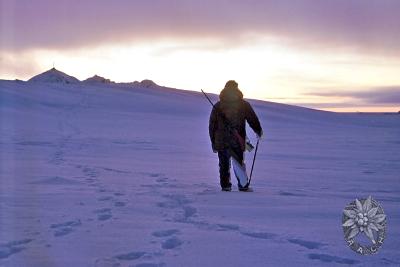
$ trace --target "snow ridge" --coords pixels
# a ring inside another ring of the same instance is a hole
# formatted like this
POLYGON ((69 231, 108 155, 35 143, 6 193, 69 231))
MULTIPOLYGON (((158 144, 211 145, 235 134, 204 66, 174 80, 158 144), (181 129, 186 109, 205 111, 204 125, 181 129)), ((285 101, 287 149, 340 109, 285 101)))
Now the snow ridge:
POLYGON ((108 84, 111 83, 115 83, 109 79, 96 75, 95 75, 91 77, 83 81, 83 82, 90 83, 104 83, 108 84))
POLYGON ((58 83, 62 83, 66 84, 75 83, 79 83, 80 81, 76 78, 58 70, 53 67, 53 68, 49 70, 35 76, 28 80, 30 82, 39 82, 58 83))

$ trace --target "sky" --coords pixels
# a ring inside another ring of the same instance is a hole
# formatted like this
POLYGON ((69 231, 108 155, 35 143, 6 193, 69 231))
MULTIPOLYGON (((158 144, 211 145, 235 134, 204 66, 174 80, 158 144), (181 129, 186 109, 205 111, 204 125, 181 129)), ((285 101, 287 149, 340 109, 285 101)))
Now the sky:
POLYGON ((26 79, 51 68, 54 64, 56 68, 80 79, 85 79, 96 74, 120 82, 150 79, 161 85, 183 89, 198 91, 202 89, 216 93, 220 92, 227 80, 236 80, 245 97, 298 105, 332 111, 400 111, 400 101, 400 0, 249 0, 245 1, 231 0, 130 0, 88 0, 84 1, 62 0, 0 0, 0 79, 26 79))

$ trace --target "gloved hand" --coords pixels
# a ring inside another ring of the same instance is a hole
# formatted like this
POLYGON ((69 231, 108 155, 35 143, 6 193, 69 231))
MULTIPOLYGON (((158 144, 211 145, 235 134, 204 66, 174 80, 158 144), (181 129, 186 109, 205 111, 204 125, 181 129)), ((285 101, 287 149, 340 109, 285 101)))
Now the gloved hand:
POLYGON ((245 150, 249 152, 251 152, 254 148, 254 147, 251 143, 249 139, 246 137, 245 150))
POLYGON ((255 134, 257 135, 257 139, 260 141, 262 139, 263 135, 263 130, 261 130, 260 133, 255 134))

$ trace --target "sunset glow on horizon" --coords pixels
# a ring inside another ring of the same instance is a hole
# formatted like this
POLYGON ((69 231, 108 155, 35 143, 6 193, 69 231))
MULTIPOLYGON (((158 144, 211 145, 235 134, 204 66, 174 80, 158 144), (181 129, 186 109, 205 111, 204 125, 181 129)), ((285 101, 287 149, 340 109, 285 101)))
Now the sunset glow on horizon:
POLYGON ((285 1, 278 4, 273 1, 258 1, 258 8, 265 8, 265 14, 251 5, 237 2, 231 6, 221 3, 215 5, 228 13, 218 18, 212 9, 198 3, 185 4, 181 2, 170 5, 156 1, 161 11, 153 11, 153 21, 146 17, 152 9, 150 4, 137 1, 133 4, 122 3, 110 5, 102 2, 91 9, 87 2, 78 8, 70 6, 67 1, 56 2, 38 1, 37 5, 6 0, 1 3, 0 52, 0 79, 26 79, 51 68, 54 63, 56 68, 82 80, 96 74, 118 82, 131 82, 135 80, 151 79, 160 85, 181 89, 219 93, 227 80, 233 79, 237 81, 246 98, 251 98, 298 105, 325 110, 342 111, 397 112, 400 108, 400 54, 396 47, 400 40, 398 30, 390 31, 387 26, 400 26, 399 22, 392 20, 393 7, 400 11, 400 5, 393 1, 379 8, 354 1, 337 1, 337 9, 325 10, 333 7, 321 1, 314 5, 311 1, 302 0, 303 8, 289 18, 290 12, 299 8, 285 1), (349 7, 358 8, 357 19, 352 15, 337 21, 334 15, 349 7), (350 23, 353 19, 357 22, 363 21, 367 15, 372 19, 355 29, 353 25, 344 25, 343 20, 350 23), (129 6, 132 10, 141 10, 134 19, 123 10, 129 6), (206 14, 213 24, 208 21, 202 26, 199 21, 200 14, 206 14), (236 13, 238 20, 231 25, 232 19, 231 13, 236 13), (381 15, 387 22, 376 21, 381 15), (32 32, 25 31, 27 25, 31 26, 32 32), (278 19, 286 19, 286 23, 281 23, 278 19), (46 17, 48 25, 39 14, 46 17), (62 16, 55 16, 56 9, 62 16), (323 16, 328 11, 333 15, 323 16), (272 13, 275 8, 279 14, 272 13), (362 32, 363 28, 370 33, 362 32))

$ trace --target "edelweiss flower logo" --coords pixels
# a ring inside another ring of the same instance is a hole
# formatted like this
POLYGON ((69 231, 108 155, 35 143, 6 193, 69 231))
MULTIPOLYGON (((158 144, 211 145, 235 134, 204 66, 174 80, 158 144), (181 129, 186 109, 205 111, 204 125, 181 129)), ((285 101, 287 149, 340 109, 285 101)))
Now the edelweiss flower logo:
POLYGON ((374 254, 383 242, 385 236, 386 224, 386 217, 380 205, 370 196, 366 199, 356 200, 349 204, 343 211, 343 229, 345 234, 345 238, 351 248, 361 254, 374 254), (372 243, 372 246, 362 246, 355 241, 356 236, 361 233, 364 233, 372 243))

